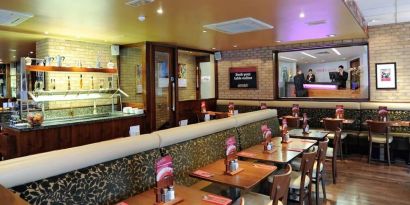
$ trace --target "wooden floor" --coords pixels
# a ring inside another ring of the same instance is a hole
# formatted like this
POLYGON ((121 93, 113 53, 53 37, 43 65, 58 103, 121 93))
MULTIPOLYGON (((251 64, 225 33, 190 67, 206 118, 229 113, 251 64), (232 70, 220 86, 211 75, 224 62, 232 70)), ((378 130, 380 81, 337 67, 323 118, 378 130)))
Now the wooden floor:
MULTIPOLYGON (((330 163, 326 163, 326 170, 329 170, 326 179, 326 185, 327 199, 325 200, 321 199, 321 204, 332 205, 410 205, 410 166, 405 164, 404 162, 392 164, 390 167, 385 163, 381 162, 373 162, 370 164, 367 163, 367 156, 357 156, 350 156, 342 161, 338 160, 338 180, 336 185, 332 183, 330 163)), ((313 204, 315 204, 314 193, 313 194, 313 204)), ((298 203, 287 203, 291 205, 298 203)), ((321 193, 320 197, 324 197, 321 193)))

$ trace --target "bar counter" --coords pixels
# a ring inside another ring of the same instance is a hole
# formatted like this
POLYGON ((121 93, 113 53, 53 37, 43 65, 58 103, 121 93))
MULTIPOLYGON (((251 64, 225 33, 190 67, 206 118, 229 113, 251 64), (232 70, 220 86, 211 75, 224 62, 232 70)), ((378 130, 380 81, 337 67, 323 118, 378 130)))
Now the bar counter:
POLYGON ((38 153, 84 145, 117 138, 129 136, 129 126, 140 125, 140 133, 145 134, 145 114, 124 114, 119 112, 115 114, 95 116, 81 117, 47 121, 43 122, 42 126, 31 127, 27 126, 21 127, 17 127, 6 124, 3 124, 1 136, 2 141, 0 144, 3 150, 3 154, 4 159, 8 159, 25 156, 38 153))
POLYGON ((120 112, 115 112, 117 113, 107 114, 103 114, 99 115, 99 114, 81 117, 77 117, 62 119, 46 121, 43 122, 41 126, 37 126, 31 127, 31 126, 27 124, 27 126, 14 126, 7 123, 2 124, 3 128, 12 129, 22 132, 27 131, 39 130, 53 128, 69 126, 82 124, 89 123, 93 123, 104 122, 113 120, 118 119, 125 119, 139 117, 143 117, 146 115, 144 114, 128 114, 120 112))

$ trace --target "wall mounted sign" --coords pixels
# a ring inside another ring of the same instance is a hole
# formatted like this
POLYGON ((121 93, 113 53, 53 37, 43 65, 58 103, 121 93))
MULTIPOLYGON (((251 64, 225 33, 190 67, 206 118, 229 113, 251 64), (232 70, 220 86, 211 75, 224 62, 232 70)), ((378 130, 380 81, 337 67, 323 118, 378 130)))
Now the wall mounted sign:
POLYGON ((187 69, 186 64, 178 64, 178 87, 187 87, 187 69))
POLYGON ((242 67, 240 68, 236 67, 232 67, 229 69, 230 83, 230 88, 241 89, 256 89, 257 87, 257 68, 255 67, 242 67))
POLYGON ((396 63, 377 63, 375 64, 376 70, 376 89, 396 89, 397 87, 396 68, 396 63))

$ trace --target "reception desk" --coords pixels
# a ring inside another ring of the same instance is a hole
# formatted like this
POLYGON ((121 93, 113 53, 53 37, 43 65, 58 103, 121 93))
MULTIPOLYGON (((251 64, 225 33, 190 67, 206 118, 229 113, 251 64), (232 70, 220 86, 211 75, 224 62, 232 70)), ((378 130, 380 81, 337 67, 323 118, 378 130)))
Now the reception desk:
MULTIPOLYGON (((313 83, 308 83, 304 84, 304 87, 307 91, 308 97, 321 98, 360 98, 361 94, 361 93, 360 89, 355 90, 347 89, 338 89, 338 83, 336 82, 317 82, 313 83)), ((287 82, 286 89, 287 87, 286 91, 287 97, 296 97, 294 83, 292 82, 287 82)))

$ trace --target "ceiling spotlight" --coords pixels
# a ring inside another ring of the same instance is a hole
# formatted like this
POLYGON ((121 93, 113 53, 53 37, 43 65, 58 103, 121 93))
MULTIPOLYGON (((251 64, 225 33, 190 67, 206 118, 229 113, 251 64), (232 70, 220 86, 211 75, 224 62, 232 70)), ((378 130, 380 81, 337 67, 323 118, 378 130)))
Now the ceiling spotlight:
POLYGON ((216 50, 215 46, 214 48, 213 46, 212 50, 216 50))
POLYGON ((206 30, 201 31, 204 33, 205 33, 208 31, 206 30))
POLYGON ((31 51, 28 53, 32 54, 35 52, 31 51))
POLYGON ((302 11, 301 13, 300 11, 299 18, 304 18, 305 17, 305 13, 302 11))
POLYGON ((45 31, 44 34, 47 35, 50 33, 47 31, 45 31))
POLYGON ((157 9, 157 13, 159 14, 163 14, 163 9, 161 7, 157 9))
POLYGON ((140 22, 144 22, 146 18, 144 15, 140 15, 139 17, 138 15, 138 19, 140 22))
POLYGON ((16 56, 13 56, 13 58, 16 58, 16 56))
POLYGON ((10 49, 11 52, 16 52, 16 49, 10 49))
POLYGON ((234 49, 235 48, 239 47, 237 45, 233 45, 234 49))
POLYGON ((274 41, 277 43, 281 43, 281 41, 279 40, 274 41))
POLYGON ((337 35, 333 34, 329 34, 329 35, 326 36, 328 37, 335 37, 337 35))

